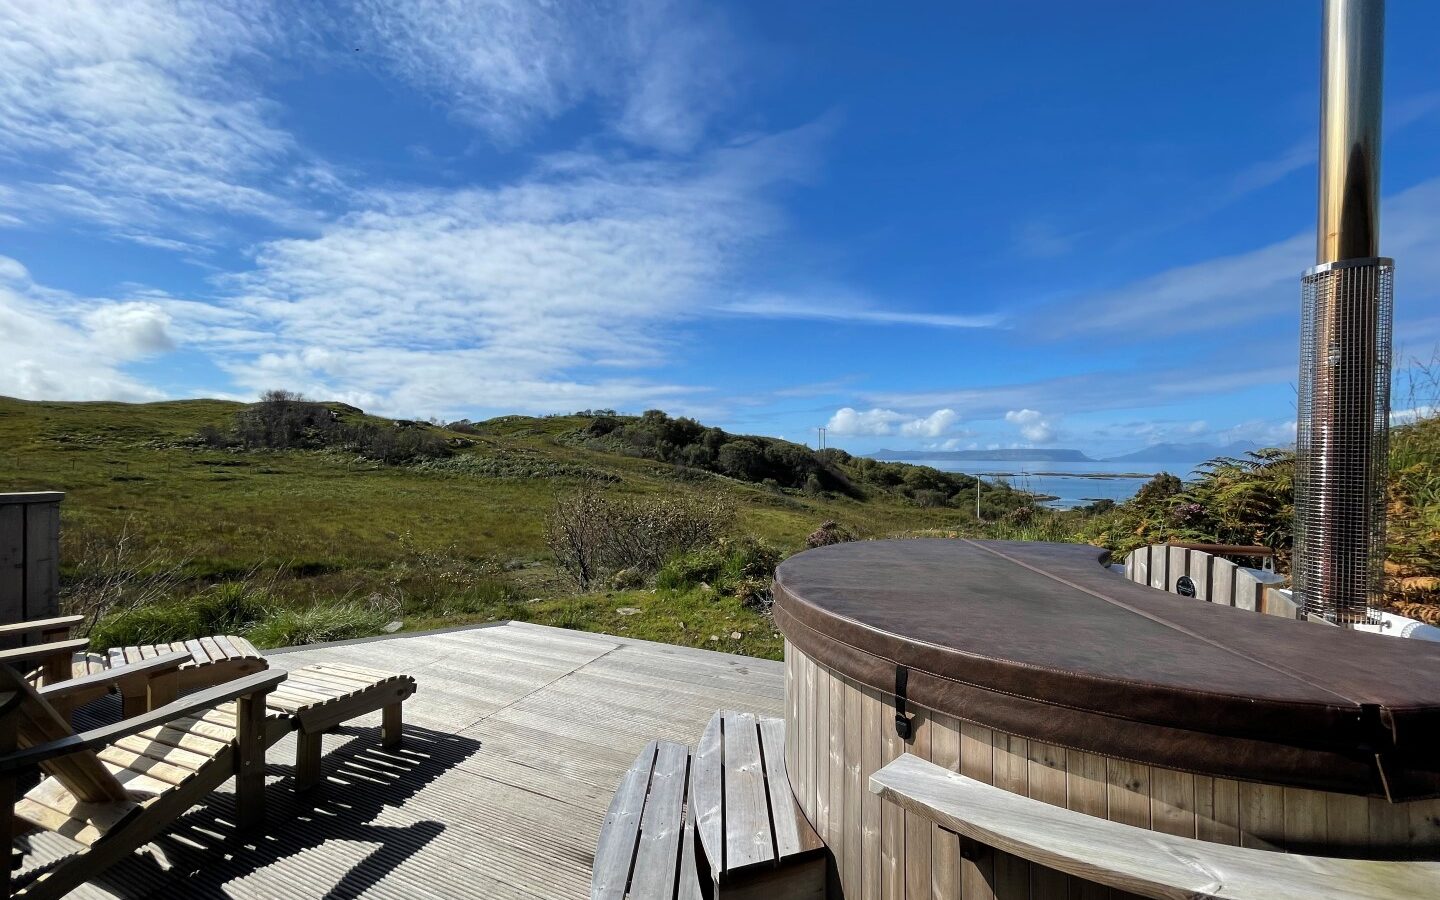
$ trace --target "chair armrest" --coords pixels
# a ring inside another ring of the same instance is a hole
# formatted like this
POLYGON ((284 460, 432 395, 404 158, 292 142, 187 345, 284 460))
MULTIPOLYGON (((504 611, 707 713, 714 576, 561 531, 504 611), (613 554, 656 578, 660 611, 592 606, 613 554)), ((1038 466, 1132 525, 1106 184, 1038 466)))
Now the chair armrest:
POLYGON ((123 689, 135 681, 147 683, 153 678, 179 670, 180 666, 193 660, 189 651, 177 651, 49 685, 40 688, 39 693, 51 702, 64 701, 77 705, 89 698, 101 696, 117 686, 123 689))
POLYGON ((1440 863, 1318 857, 1223 845, 1113 822, 1032 799, 970 778, 905 753, 870 776, 870 792, 967 839, 1088 881, 1153 898, 1246 898, 1301 897, 1324 898, 1387 898, 1432 895, 1440 873, 1440 863))
POLYGON ((46 637, 53 635, 68 635, 72 628, 84 621, 84 615, 72 615, 46 619, 0 625, 0 638, 17 636, 37 632, 46 637))
POLYGON ((20 750, 0 759, 0 777, 32 768, 47 760, 84 750, 93 750, 110 744, 119 739, 166 724, 189 714, 216 706, 227 701, 250 695, 262 696, 284 681, 288 672, 268 670, 188 695, 144 714, 125 719, 117 723, 83 732, 20 750))
POLYGON ((63 655, 68 657, 87 648, 89 643, 87 639, 72 639, 31 645, 0 651, 0 664, 16 665, 24 661, 43 661, 63 655))

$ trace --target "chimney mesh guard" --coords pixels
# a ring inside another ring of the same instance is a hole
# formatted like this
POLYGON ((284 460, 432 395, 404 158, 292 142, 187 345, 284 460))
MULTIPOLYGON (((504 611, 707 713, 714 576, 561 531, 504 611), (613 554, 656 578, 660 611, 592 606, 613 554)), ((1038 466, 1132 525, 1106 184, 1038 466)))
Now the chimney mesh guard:
POLYGON ((1309 616, 1344 625, 1365 622, 1381 590, 1386 538, 1385 526, 1393 304, 1393 261, 1384 257, 1331 262, 1308 270, 1302 278, 1302 310, 1295 494, 1295 551, 1292 574, 1296 598, 1309 616))

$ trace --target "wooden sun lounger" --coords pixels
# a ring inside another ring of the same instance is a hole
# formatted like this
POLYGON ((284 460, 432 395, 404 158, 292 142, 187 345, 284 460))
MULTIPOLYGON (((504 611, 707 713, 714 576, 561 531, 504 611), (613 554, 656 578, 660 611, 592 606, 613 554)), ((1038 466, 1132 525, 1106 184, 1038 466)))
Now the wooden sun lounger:
MULTIPOLYGON (((168 643, 111 648, 104 653, 89 652, 87 640, 69 638, 71 630, 83 620, 84 616, 74 615, 0 626, 0 641, 33 640, 29 645, 0 652, 0 662, 17 663, 23 658, 40 662, 40 667, 26 676, 33 686, 51 685, 74 678, 80 678, 173 653, 184 653, 186 658, 176 671, 174 688, 179 694, 210 687, 269 668, 266 659, 247 639, 232 635, 221 635, 168 643)), ((132 685, 127 682, 115 685, 122 695, 125 715, 134 715, 154 705, 145 692, 126 691, 132 685)))
POLYGON ((416 689, 412 677, 339 664, 310 665, 289 674, 279 671, 259 672, 182 697, 110 726, 75 735, 63 711, 81 699, 103 693, 114 680, 148 679, 153 686, 142 695, 158 698, 175 685, 175 674, 192 657, 180 650, 37 689, 7 666, 0 666, 0 813, 11 834, 38 827, 75 840, 79 851, 40 872, 11 895, 7 871, 0 897, 59 897, 145 843, 215 788, 235 776, 237 826, 249 828, 263 819, 265 750, 293 731, 297 732, 296 788, 312 788, 321 778, 321 734, 339 724, 367 713, 381 711, 383 745, 395 747, 401 739, 401 705, 416 689), (48 776, 10 809, 16 776, 37 765, 48 776))
MULTIPOLYGON (((24 885, 12 885, 9 867, 0 867, 0 896, 59 898, 148 841, 207 794, 233 776, 237 781, 237 814, 241 827, 257 824, 263 816, 265 725, 264 697, 286 678, 283 672, 259 673, 167 703, 149 712, 83 733, 73 732, 65 715, 49 701, 95 690, 101 682, 121 673, 115 670, 36 689, 9 666, 0 666, 0 825, 8 835, 39 827, 72 838, 80 850, 39 872, 24 885), (37 766, 47 777, 11 807, 17 777, 37 766), (221 703, 234 710, 221 722, 211 720, 221 703)), ((172 654, 140 664, 160 679, 170 675, 183 662, 184 654, 172 654)))

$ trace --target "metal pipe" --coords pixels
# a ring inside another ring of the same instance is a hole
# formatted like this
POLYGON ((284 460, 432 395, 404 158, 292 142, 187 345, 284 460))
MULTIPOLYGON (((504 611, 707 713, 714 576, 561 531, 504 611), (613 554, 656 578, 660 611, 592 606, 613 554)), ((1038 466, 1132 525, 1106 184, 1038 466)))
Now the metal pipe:
POLYGON ((1384 26, 1384 0, 1325 0, 1323 18, 1319 201, 1316 262, 1321 264, 1343 260, 1378 256, 1378 208, 1384 26))
POLYGON ((1295 554, 1292 571, 1296 597, 1309 615, 1346 625, 1366 622, 1379 594, 1384 558, 1393 275, 1393 261, 1379 257, 1378 205, 1384 0, 1324 0, 1317 265, 1303 275, 1295 492, 1295 554))

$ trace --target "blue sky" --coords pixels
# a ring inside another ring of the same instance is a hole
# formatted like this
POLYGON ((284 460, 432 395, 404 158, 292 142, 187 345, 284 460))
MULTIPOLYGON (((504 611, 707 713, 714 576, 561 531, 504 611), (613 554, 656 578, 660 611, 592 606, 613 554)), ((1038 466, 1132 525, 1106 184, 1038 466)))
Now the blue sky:
MULTIPOLYGON (((210 395, 246 399, 275 386, 409 418, 659 407, 733 429, 809 440, 828 423, 831 444, 859 451, 888 447, 1069 446, 1105 456, 1158 441, 1292 440, 1300 272, 1313 262, 1319 3, 964 3, 944 5, 637 2, 237 2, 9 0, 0 18, 0 393, 30 398, 139 400, 210 395)), ((1430 359, 1440 339, 1440 82, 1433 55, 1440 5, 1421 0, 1389 3, 1382 251, 1397 258, 1397 350, 1430 359)))

